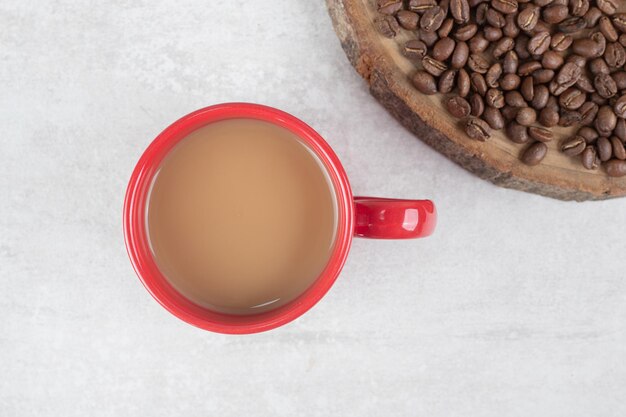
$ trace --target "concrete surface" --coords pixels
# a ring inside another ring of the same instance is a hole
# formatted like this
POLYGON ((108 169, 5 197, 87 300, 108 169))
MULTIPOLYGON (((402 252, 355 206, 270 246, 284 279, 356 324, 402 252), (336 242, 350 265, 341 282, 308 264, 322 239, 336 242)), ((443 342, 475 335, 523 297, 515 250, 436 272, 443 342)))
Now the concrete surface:
POLYGON ((258 0, 247 2, 200 0, 151 0, 88 2, 81 0, 0 2, 0 341, 0 416, 14 416, 429 416, 623 417, 626 413, 626 200, 582 204, 562 202, 496 187, 472 176, 416 140, 380 108, 349 65, 335 37, 322 0, 258 0), (167 314, 144 290, 128 263, 122 236, 121 211, 126 182, 137 159, 155 135, 176 118, 208 104, 237 100, 260 102, 284 109, 306 120, 330 141, 343 161, 356 193, 400 197, 430 197, 438 203, 441 221, 435 237, 420 241, 388 242, 356 240, 344 272, 328 296, 304 317, 277 331, 246 337, 223 336, 198 330, 167 314))

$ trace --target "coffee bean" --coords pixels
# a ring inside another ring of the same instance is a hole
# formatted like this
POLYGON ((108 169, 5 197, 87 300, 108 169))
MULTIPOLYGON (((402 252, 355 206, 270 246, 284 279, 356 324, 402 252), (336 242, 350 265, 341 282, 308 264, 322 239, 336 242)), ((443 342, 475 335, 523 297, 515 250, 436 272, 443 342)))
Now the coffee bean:
POLYGON ((499 62, 492 65, 489 69, 485 75, 485 79, 488 86, 492 88, 496 88, 498 86, 500 77, 501 77, 503 72, 502 66, 499 62))
POLYGON ((612 22, 615 27, 619 30, 624 33, 626 33, 626 13, 619 13, 612 17, 612 22))
POLYGON ((571 63, 575 64, 581 68, 582 69, 586 68, 585 67, 587 62, 586 58, 576 54, 570 54, 566 59, 566 63, 571 63))
POLYGON ((583 125, 589 125, 593 124, 599 110, 598 104, 591 102, 585 102, 578 111, 581 115, 581 119, 580 123, 583 125))
POLYGON ((547 83, 553 80, 555 75, 555 71, 548 69, 542 69, 535 71, 532 76, 536 84, 542 84, 547 83))
POLYGON ((506 24, 506 20, 503 14, 493 8, 487 10, 486 15, 486 20, 489 25, 493 27, 502 29, 506 24))
POLYGON ((607 137, 601 137, 597 139, 596 145, 597 151, 600 161, 605 162, 611 159, 612 155, 612 145, 610 141, 607 137))
POLYGON ((592 144, 598 139, 599 135, 597 131, 594 128, 585 126, 579 129, 577 135, 585 139, 586 144, 592 144))
POLYGON ((613 134, 619 138, 624 142, 626 142, 626 120, 619 118, 615 128, 613 132, 613 134))
POLYGON ((611 74, 612 77, 616 83, 618 90, 622 90, 626 89, 626 72, 622 71, 618 71, 611 74))
POLYGON ((501 90, 492 88, 486 92, 485 101, 488 106, 494 107, 499 109, 504 107, 505 103, 504 96, 501 90))
POLYGON ((516 20, 516 16, 513 14, 509 14, 505 16, 506 22, 505 26, 502 28, 504 36, 509 37, 514 39, 518 37, 521 32, 520 28, 517 25, 516 20))
POLYGON ((561 144, 561 152, 568 156, 575 156, 581 154, 585 149, 587 145, 585 140, 582 136, 577 135, 566 140, 561 144))
POLYGON ((469 42, 469 48, 471 53, 479 53, 483 52, 488 48, 490 44, 488 40, 486 40, 482 34, 477 34, 477 35, 470 39, 469 42))
POLYGON ((499 40, 504 36, 502 30, 499 28, 494 27, 490 26, 488 26, 484 29, 483 33, 485 38, 490 42, 495 42, 499 40))
POLYGON ((517 17, 517 23, 520 29, 526 31, 530 31, 534 29, 541 15, 539 7, 533 6, 531 5, 520 12, 517 17))
POLYGON ((486 19, 486 14, 490 9, 488 4, 486 3, 482 3, 477 6, 475 16, 475 20, 478 25, 484 25, 487 20, 486 19))
POLYGON ((560 107, 558 103, 558 97, 557 97, 550 95, 548 98, 547 102, 545 107, 546 107, 558 112, 560 109, 560 107))
POLYGON ((592 93, 596 91, 592 81, 589 78, 586 74, 582 74, 576 83, 576 87, 583 91, 587 93, 592 93))
POLYGON ((521 157, 522 162, 527 165, 532 166, 538 165, 545 157, 547 154, 548 149, 546 144, 542 142, 535 142, 526 149, 523 153, 521 157))
POLYGON ((613 106, 614 111, 617 116, 623 119, 626 119, 626 95, 623 95, 617 99, 613 106))
POLYGON ((608 15, 612 15, 615 14, 618 8, 618 0, 596 0, 597 7, 604 13, 608 15))
POLYGON ((565 5, 554 5, 548 7, 543 10, 542 15, 544 21, 549 24, 557 24, 562 22, 568 17, 569 13, 568 7, 565 5))
POLYGON ((436 42, 433 48, 432 55, 434 59, 442 62, 448 59, 452 54, 456 45, 454 40, 448 37, 440 39, 436 42))
POLYGON ((417 29, 419 22, 419 16, 417 13, 406 10, 402 10, 397 13, 396 17, 401 27, 407 30, 411 30, 412 31, 417 29))
POLYGON ((514 143, 522 144, 527 143, 530 139, 527 127, 520 124, 516 122, 510 122, 507 127, 506 130, 507 137, 514 143))
POLYGON ((456 23, 460 24, 467 23, 470 18, 470 8, 467 0, 450 0, 450 12, 454 18, 456 23))
POLYGON ((437 0, 410 0, 408 6, 409 10, 419 13, 423 13, 437 5, 437 0))
POLYGON ((447 65, 442 62, 435 59, 427 55, 423 58, 422 63, 424 70, 436 77, 440 76, 447 69, 447 65))
POLYGON ((454 70, 445 70, 441 76, 438 81, 438 92, 442 94, 448 94, 454 89, 455 85, 456 71, 454 70))
POLYGON ((605 98, 601 96, 596 92, 593 92, 589 97, 590 101, 594 103, 599 105, 603 105, 607 104, 608 100, 605 98))
POLYGON ((598 21, 604 14, 596 7, 591 7, 587 13, 583 16, 584 21, 585 20, 587 28, 591 28, 597 25, 598 21))
POLYGON ((594 58, 600 56, 602 53, 602 46, 593 40, 589 38, 581 38, 574 41, 572 45, 572 49, 574 53, 587 58, 594 58))
POLYGON ((457 89, 459 96, 463 97, 467 97, 469 93, 471 84, 469 75, 465 69, 461 68, 458 72, 457 77, 457 89))
POLYGON ((424 13, 420 19, 420 28, 427 32, 433 32, 439 29, 444 20, 445 16, 444 10, 439 6, 435 6, 430 8, 424 13))
POLYGON ((553 140, 554 136, 551 130, 539 127, 533 126, 528 128, 528 132, 531 138, 544 143, 549 142, 553 140))
POLYGON ((574 16, 582 17, 586 14, 590 7, 589 0, 570 0, 570 13, 574 16))
POLYGON ((448 97, 445 101, 444 99, 444 104, 449 113, 453 116, 457 118, 462 119, 470 115, 471 107, 469 103, 463 98, 459 96, 448 97))
POLYGON ((534 95, 530 105, 536 110, 540 110, 546 107, 550 94, 548 88, 544 85, 539 85, 534 87, 534 95))
POLYGON ((610 140, 611 142, 612 148, 612 152, 614 157, 620 160, 626 160, 626 149, 623 142, 616 136, 612 136, 610 140))
POLYGON ((505 74, 500 81, 500 86, 502 90, 507 91, 516 90, 514 89, 520 88, 519 87, 521 83, 521 78, 516 74, 505 74))
POLYGON ((564 63, 564 59, 560 53, 551 50, 544 53, 541 61, 544 68, 549 69, 555 70, 559 68, 564 63))
POLYGON ((559 113, 553 109, 545 107, 541 111, 539 115, 539 120, 538 118, 540 124, 546 127, 552 127, 556 126, 559 122, 560 118, 559 113))
POLYGON ((531 38, 528 44, 528 50, 530 54, 535 55, 540 55, 546 52, 550 46, 551 40, 551 36, 549 32, 539 32, 531 38))
POLYGON ((527 103, 522 95, 519 91, 510 91, 505 94, 505 102, 507 106, 518 108, 523 107, 527 107, 527 103))
POLYGON ((589 170, 593 170, 597 169, 599 165, 599 161, 597 158, 595 147, 589 144, 582 153, 582 158, 581 156, 582 163, 585 168, 589 170))
POLYGON ((441 38, 449 37, 449 36, 452 31, 454 27, 454 20, 451 18, 445 18, 443 22, 439 29, 436 32, 440 39, 441 38))
POLYGON ((490 138, 490 128, 488 124, 484 120, 477 118, 473 117, 469 117, 465 123, 465 131, 468 136, 473 139, 483 142, 490 138))
POLYGON ((472 71, 482 74, 486 73, 490 67, 489 63, 486 59, 481 56, 477 54, 471 54, 468 60, 468 65, 472 71))
POLYGON ((596 117, 595 123, 595 127, 598 132, 601 136, 610 136, 616 126, 617 122, 617 117, 612 108, 606 105, 601 106, 596 117))
POLYGON ((582 73, 582 69, 577 65, 573 63, 566 63, 560 70, 555 80, 554 86, 553 88, 551 84, 551 93, 557 96, 561 94, 570 87, 574 85, 582 73))
POLYGON ((471 116, 478 117, 479 117, 484 113, 485 107, 483 98, 478 94, 473 94, 470 98, 471 112, 471 116))
POLYGON ((614 97, 617 93, 617 86, 615 82, 609 74, 601 73, 594 78, 594 85, 597 92, 601 97, 606 98, 614 97))
POLYGON ((504 14, 510 14, 517 13, 518 9, 518 0, 491 0, 491 6, 495 9, 504 14))
POLYGON ((519 108, 516 118, 517 123, 524 126, 530 126, 536 122, 537 115, 535 110, 529 107, 519 108))
POLYGON ((519 61, 518 54, 514 51, 508 51, 505 55, 503 62, 503 71, 508 74, 513 74, 517 73, 519 66, 519 61))
POLYGON ((402 0, 377 0, 378 12, 383 14, 392 15, 401 10, 403 6, 402 0))
POLYGON ((424 31, 423 29, 419 29, 418 34, 418 38, 424 42, 427 46, 432 47, 436 42, 439 38, 437 32, 432 32, 424 31))
POLYGON ((570 47, 573 42, 573 36, 562 33, 557 33, 552 36, 551 45, 552 50, 556 52, 562 52, 566 50, 570 47))
POLYGON ((469 48, 467 42, 457 42, 454 50, 452 56, 450 63, 452 67, 458 69, 462 68, 466 65, 469 55, 469 48))
POLYGON ((479 73, 475 72, 470 75, 471 85, 472 89, 482 96, 486 96, 485 95, 488 89, 488 87, 485 80, 483 75, 479 73))
POLYGON ((419 60, 423 59, 426 55, 428 49, 425 43, 419 40, 414 39, 406 42, 404 46, 403 53, 405 57, 412 59, 419 60))
POLYGON ((521 86, 520 91, 523 96, 525 100, 532 101, 534 97, 534 81, 532 77, 526 77, 522 83, 521 86))
POLYGON ((607 174, 611 177, 621 177, 626 176, 626 161, 616 160, 612 160, 606 163, 606 170, 607 174))
POLYGON ((520 35, 516 40, 516 44, 514 50, 518 56, 519 59, 524 60, 530 58, 530 54, 527 49, 528 43, 530 39, 529 37, 524 35, 520 35))
POLYGON ((523 64, 519 66, 518 73, 521 76, 525 76, 529 75, 538 70, 542 68, 542 64, 540 62, 536 61, 531 61, 523 64))
POLYGON ((585 102, 586 98, 586 94, 575 88, 571 87, 564 92, 563 92, 559 98, 559 104, 564 108, 568 110, 576 110, 580 108, 585 102))
POLYGON ((505 125, 505 120, 500 110, 493 107, 486 107, 482 116, 482 117, 489 125, 492 129, 497 130, 502 129, 505 125))
POLYGON ((387 15, 383 15, 378 17, 373 21, 382 35, 389 38, 394 38, 400 30, 400 27, 395 17, 387 15))
POLYGON ((586 27, 586 21, 579 17, 572 17, 563 21, 557 26, 558 30, 562 32, 567 34, 571 34, 579 32, 586 27))
POLYGON ((496 43, 492 52, 493 57, 499 58, 508 52, 513 50, 514 46, 514 40, 508 37, 504 37, 496 43))
POLYGON ((568 127, 580 124, 582 119, 582 115, 577 111, 562 110, 560 114, 558 125, 564 127, 568 127))
POLYGON ((618 43, 614 42, 608 44, 605 51, 604 56, 606 62, 609 67, 613 69, 622 68, 626 62, 626 51, 622 45, 618 43))
POLYGON ((422 93, 428 95, 432 95, 437 93, 437 84, 434 77, 430 74, 424 71, 418 71, 414 76, 412 80, 414 86, 422 93))
POLYGON ((520 108, 513 107, 506 105, 501 109, 500 110, 501 112, 506 121, 509 122, 513 121, 517 115, 518 109, 520 108))
POLYGON ((619 34, 611 21, 608 17, 602 16, 599 20, 598 25, 599 23, 599 28, 602 33, 609 42, 617 42, 619 38, 619 34))
POLYGON ((457 29, 454 36, 456 40, 461 41, 468 41, 474 37, 477 33, 478 29, 477 25, 473 24, 468 24, 462 26, 457 29))

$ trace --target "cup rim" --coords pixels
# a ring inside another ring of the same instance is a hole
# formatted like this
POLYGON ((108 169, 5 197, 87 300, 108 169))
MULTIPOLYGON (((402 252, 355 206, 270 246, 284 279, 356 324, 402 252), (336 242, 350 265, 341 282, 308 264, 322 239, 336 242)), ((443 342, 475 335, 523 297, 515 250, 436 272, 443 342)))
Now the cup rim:
POLYGON ((183 116, 162 131, 147 147, 138 161, 131 175, 125 196, 123 212, 123 225, 126 249, 134 270, 144 286, 156 301, 172 314, 182 320, 197 327, 214 332, 230 334, 250 334, 269 330, 291 322, 313 307, 331 288, 345 263, 353 237, 354 219, 354 208, 351 188, 345 171, 339 159, 330 146, 314 129, 293 115, 268 106, 250 103, 224 103, 203 108, 183 116), (194 130, 210 123, 233 118, 248 118, 265 121, 290 130, 311 148, 324 165, 332 182, 337 203, 337 232, 333 250, 326 266, 317 279, 298 297, 286 304, 270 311, 249 315, 233 315, 216 312, 193 303, 184 297, 169 284, 156 265, 149 248, 146 230, 145 213, 148 192, 161 161, 176 144, 194 130))

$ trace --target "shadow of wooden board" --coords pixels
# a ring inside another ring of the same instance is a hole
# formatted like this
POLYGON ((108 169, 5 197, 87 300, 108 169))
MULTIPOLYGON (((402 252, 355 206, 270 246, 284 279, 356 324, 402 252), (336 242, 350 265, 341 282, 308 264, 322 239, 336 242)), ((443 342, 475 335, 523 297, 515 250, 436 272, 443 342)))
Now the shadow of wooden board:
POLYGON ((459 127, 459 122, 448 115, 442 104, 442 95, 427 96, 419 93, 410 83, 410 77, 415 71, 415 64, 402 55, 399 46, 416 35, 403 30, 395 39, 388 39, 379 34, 373 22, 377 14, 375 0, 326 0, 330 16, 345 53, 356 70, 368 83, 372 95, 397 119, 420 139, 450 159, 476 175, 499 186, 538 194, 562 200, 598 200, 626 196, 626 177, 610 179, 602 169, 590 171, 583 168, 579 160, 564 155, 558 151, 557 147, 563 137, 572 134, 573 128, 555 128, 556 139, 549 143, 549 153, 539 166, 529 167, 519 161, 519 156, 524 147, 508 140, 501 131, 493 132, 487 143, 469 139, 459 127))

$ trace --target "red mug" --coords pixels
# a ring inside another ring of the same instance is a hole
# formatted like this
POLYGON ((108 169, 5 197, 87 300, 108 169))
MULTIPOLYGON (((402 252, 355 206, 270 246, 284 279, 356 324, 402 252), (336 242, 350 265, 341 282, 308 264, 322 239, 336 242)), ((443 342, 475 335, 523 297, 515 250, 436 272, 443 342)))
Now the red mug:
POLYGON ((145 287, 156 300, 171 313, 186 322, 203 329, 226 334, 248 334, 270 330, 292 321, 314 306, 327 292, 336 280, 346 260, 353 236, 384 239, 400 239, 424 237, 432 234, 436 223, 436 210, 433 202, 426 200, 404 200, 368 197, 354 197, 345 172, 338 158, 326 141, 313 129, 292 115, 267 106, 244 103, 226 103, 203 108, 179 119, 158 135, 141 156, 130 178, 124 202, 123 225, 127 250, 134 269, 145 287), (149 246, 146 229, 146 209, 148 192, 160 164, 168 152, 182 139, 195 130, 209 123, 232 118, 258 119, 287 129, 296 134, 320 159, 327 171, 336 194, 338 213, 336 241, 328 263, 320 275, 307 290, 291 302, 272 310, 250 315, 232 315, 213 311, 193 303, 177 292, 158 269, 149 246))

